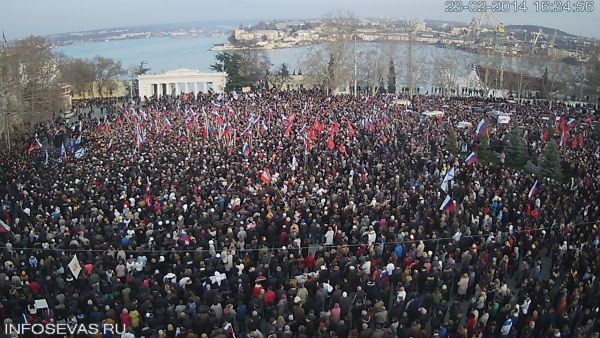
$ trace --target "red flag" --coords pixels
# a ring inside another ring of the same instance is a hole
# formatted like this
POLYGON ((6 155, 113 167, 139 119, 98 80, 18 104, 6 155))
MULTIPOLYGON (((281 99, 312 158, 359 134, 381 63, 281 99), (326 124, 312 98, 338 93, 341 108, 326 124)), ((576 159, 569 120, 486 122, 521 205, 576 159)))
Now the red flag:
POLYGON ((333 124, 330 130, 330 134, 331 136, 335 136, 335 134, 339 132, 339 125, 337 122, 333 124))
POLYGON ((593 124, 593 121, 592 117, 589 117, 585 119, 585 122, 590 126, 594 125, 593 124))
POLYGON ((577 137, 573 137, 572 144, 571 146, 574 151, 577 147, 578 143, 578 139, 577 137))
POLYGON ((312 148, 312 145, 310 140, 306 138, 304 139, 305 151, 310 152, 312 148))
POLYGON ((309 130, 318 132, 320 125, 319 127, 319 123, 318 119, 315 119, 313 122, 313 123, 309 129, 309 130))
POLYGON ((345 155, 346 156, 347 156, 347 152, 345 147, 344 144, 340 144, 338 147, 338 149, 340 152, 341 153, 345 155))
POLYGON ((35 139, 30 145, 28 149, 28 153, 30 154, 33 151, 37 149, 42 149, 42 145, 39 141, 38 139, 35 139))
POLYGON ((543 134, 543 142, 547 142, 549 138, 549 131, 550 130, 546 129, 543 134))
POLYGON ((328 141, 328 145, 327 146, 329 150, 331 150, 335 149, 335 144, 332 137, 329 137, 328 141))
POLYGON ((219 114, 215 113, 216 117, 216 122, 217 126, 222 126, 223 124, 223 120, 219 114))
POLYGON ((286 124, 286 129, 284 133, 284 136, 288 136, 290 133, 293 126, 294 121, 296 117, 296 113, 292 113, 290 117, 288 119, 284 120, 284 124, 286 124))
POLYGON ((261 181, 266 184, 269 185, 270 185, 272 177, 269 169, 265 167, 261 175, 261 181))
POLYGON ((349 139, 352 140, 354 139, 355 135, 355 131, 351 123, 350 122, 349 120, 347 123, 348 124, 349 134, 349 139))
POLYGON ((560 130, 564 132, 565 131, 567 130, 566 118, 563 114, 560 118, 560 124, 559 122, 560 128, 560 130))

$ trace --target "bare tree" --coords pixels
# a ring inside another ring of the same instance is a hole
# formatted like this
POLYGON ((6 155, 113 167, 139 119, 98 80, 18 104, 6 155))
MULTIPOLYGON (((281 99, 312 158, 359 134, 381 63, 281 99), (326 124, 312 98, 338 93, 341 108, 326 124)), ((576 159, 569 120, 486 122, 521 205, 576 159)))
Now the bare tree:
POLYGON ((548 99, 549 107, 551 108, 553 104, 553 100, 556 100, 560 93, 567 93, 570 85, 574 85, 575 77, 573 68, 563 62, 550 62, 544 65, 540 65, 539 71, 541 75, 541 89, 540 96, 544 99, 548 99))
POLYGON ((9 48, 3 48, 0 52, 0 115, 1 125, 0 132, 3 140, 7 141, 22 132, 27 124, 46 117, 62 108, 64 103, 60 90, 58 61, 47 41, 42 38, 30 37, 17 42, 9 48))
POLYGON ((422 62, 427 56, 423 49, 418 46, 413 46, 415 47, 408 48, 401 54, 397 64, 398 65, 397 70, 403 86, 407 86, 409 95, 412 95, 417 92, 417 89, 425 85, 430 81, 429 77, 430 73, 426 62, 422 62))
POLYGON ((269 70, 272 66, 269 56, 266 51, 255 47, 251 42, 242 42, 240 41, 235 43, 239 48, 233 52, 226 52, 218 53, 215 57, 218 62, 210 67, 217 72, 227 71, 230 76, 239 77, 239 81, 237 80, 232 81, 233 87, 251 85, 257 86, 261 84, 266 86, 269 79, 269 70), (230 73, 236 73, 235 75, 230 73))
POLYGON ((459 82, 460 74, 460 64, 456 57, 448 50, 438 50, 438 52, 434 57, 432 73, 432 81, 434 85, 442 89, 446 93, 456 89, 459 82))
POLYGON ((518 84, 517 89, 517 98, 520 99, 525 95, 523 94, 529 90, 530 82, 530 77, 526 76, 525 75, 528 69, 527 65, 524 60, 523 56, 519 56, 517 60, 516 69, 519 74, 518 84))
POLYGON ((120 61, 116 61, 112 59, 97 56, 93 59, 94 67, 94 81, 98 90, 98 92, 101 97, 104 96, 104 89, 116 88, 116 82, 125 72, 120 61))
POLYGON ((307 74, 318 77, 322 81, 328 83, 329 89, 335 92, 339 90, 343 84, 349 83, 352 78, 353 68, 353 50, 351 49, 355 33, 356 20, 353 15, 347 12, 339 12, 323 19, 323 28, 321 33, 327 42, 320 44, 311 46, 308 51, 306 56, 303 61, 303 68, 307 74))
POLYGON ((367 91, 372 95, 382 90, 389 75, 389 67, 390 61, 396 59, 397 49, 395 45, 385 42, 381 42, 374 46, 360 50, 357 54, 357 83, 360 88, 367 91))
POLYGON ((60 68, 62 81, 71 85, 73 93, 80 94, 85 97, 85 94, 93 84, 95 77, 95 66, 92 61, 84 59, 67 59, 61 62, 60 68))
POLYGON ((285 63, 282 63, 282 64, 269 79, 270 84, 272 84, 274 88, 279 89, 284 89, 282 88, 285 83, 291 79, 291 78, 288 67, 285 63))

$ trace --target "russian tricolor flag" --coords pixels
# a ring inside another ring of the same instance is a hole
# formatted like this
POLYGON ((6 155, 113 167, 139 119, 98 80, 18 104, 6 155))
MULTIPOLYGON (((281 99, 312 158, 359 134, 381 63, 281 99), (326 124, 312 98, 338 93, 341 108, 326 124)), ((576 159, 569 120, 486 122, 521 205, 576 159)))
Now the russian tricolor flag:
POLYGON ((465 163, 468 166, 470 166, 477 161, 477 156, 476 152, 473 152, 466 158, 465 163))
POLYGON ((528 194, 528 198, 531 199, 537 194, 538 188, 538 182, 537 179, 533 186, 530 190, 528 194))
POLYGON ((243 155, 247 157, 250 155, 250 148, 248 144, 246 143, 244 143, 242 150, 243 155))
POLYGON ((567 133, 563 131, 560 141, 559 146, 562 147, 566 146, 568 141, 568 135, 567 133))
POLYGON ((365 118, 363 121, 364 130, 365 129, 371 131, 373 130, 375 126, 371 118, 365 118))
POLYGON ((451 212, 456 208, 456 203, 448 194, 447 196, 440 207, 440 210, 451 212))
POLYGON ((576 120, 574 118, 570 118, 567 122, 567 126, 568 128, 572 128, 575 127, 576 124, 576 120))
POLYGON ((477 136, 481 136, 482 135, 487 131, 487 125, 483 118, 481 120, 478 125, 476 130, 477 136))

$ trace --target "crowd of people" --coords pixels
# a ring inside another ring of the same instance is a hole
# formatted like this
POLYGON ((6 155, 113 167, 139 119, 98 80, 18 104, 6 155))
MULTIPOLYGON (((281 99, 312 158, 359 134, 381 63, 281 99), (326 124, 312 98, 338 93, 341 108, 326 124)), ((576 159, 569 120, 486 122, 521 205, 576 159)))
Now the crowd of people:
POLYGON ((594 110, 490 99, 417 96, 402 104, 393 96, 356 97, 313 91, 168 96, 140 102, 120 102, 117 109, 80 113, 70 122, 58 120, 40 126, 18 149, 4 150, 0 158, 0 196, 2 203, 0 238, 0 320, 4 323, 107 323, 123 325, 125 334, 105 333, 97 337, 269 337, 598 337, 600 330, 600 264, 599 141, 593 137, 594 110), (552 180, 500 162, 464 164, 465 157, 479 148, 483 138, 474 129, 483 120, 487 126, 486 139, 497 146, 499 159, 505 157, 509 130, 518 125, 534 164, 552 138, 562 145, 560 149, 565 181, 552 180), (510 111, 510 124, 497 124, 488 111, 510 111), (423 117, 421 111, 443 111, 443 116, 423 117), (564 139, 564 119, 569 121, 567 143, 564 139))

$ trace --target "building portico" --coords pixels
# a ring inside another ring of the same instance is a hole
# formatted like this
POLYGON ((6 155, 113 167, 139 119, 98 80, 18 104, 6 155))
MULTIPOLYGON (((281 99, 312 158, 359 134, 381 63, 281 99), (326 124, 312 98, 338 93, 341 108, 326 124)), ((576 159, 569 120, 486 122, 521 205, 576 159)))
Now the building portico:
POLYGON ((138 76, 139 86, 139 96, 143 98, 144 96, 148 97, 155 96, 160 97, 166 95, 178 95, 182 93, 196 93, 201 92, 205 93, 210 91, 220 93, 224 91, 227 79, 227 74, 223 72, 207 73, 202 73, 197 70, 185 69, 179 69, 177 70, 169 71, 162 74, 156 74, 142 75, 138 76))

